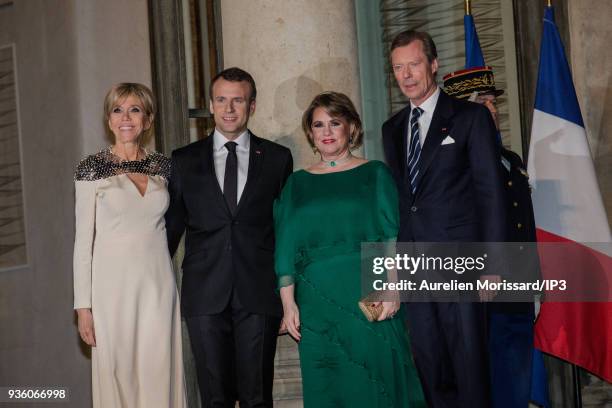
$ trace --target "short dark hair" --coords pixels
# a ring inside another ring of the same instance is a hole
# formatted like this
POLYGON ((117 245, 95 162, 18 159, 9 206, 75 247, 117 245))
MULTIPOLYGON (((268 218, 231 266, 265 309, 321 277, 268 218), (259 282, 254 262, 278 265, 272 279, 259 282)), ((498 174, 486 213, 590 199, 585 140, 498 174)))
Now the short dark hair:
POLYGON ((312 132, 311 128, 313 120, 314 111, 318 108, 322 108, 332 117, 339 117, 347 121, 349 125, 353 127, 350 137, 350 149, 358 148, 362 144, 363 138, 363 132, 362 123, 354 105, 348 96, 342 93, 330 91, 321 93, 315 97, 303 115, 302 120, 302 128, 310 145, 314 148, 314 143, 310 136, 312 132))
POLYGON ((432 63, 434 59, 437 59, 437 51, 436 46, 431 36, 427 32, 423 32, 412 30, 405 30, 396 35, 393 40, 390 47, 390 54, 395 48, 406 46, 415 41, 421 41, 423 46, 423 50, 429 62, 432 63))
POLYGON ((224 70, 220 72, 214 76, 210 83, 209 91, 209 95, 211 102, 213 98, 213 88, 214 84, 217 80, 221 78, 227 81, 234 82, 246 82, 250 85, 251 91, 250 98, 250 102, 255 101, 257 92, 255 82, 253 78, 249 73, 242 69, 237 67, 232 67, 224 70))

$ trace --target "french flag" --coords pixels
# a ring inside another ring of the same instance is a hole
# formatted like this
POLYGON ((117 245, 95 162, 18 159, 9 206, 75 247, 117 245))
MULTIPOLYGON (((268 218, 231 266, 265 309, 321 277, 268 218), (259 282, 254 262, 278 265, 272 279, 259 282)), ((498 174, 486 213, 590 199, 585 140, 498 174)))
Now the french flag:
MULTIPOLYGON (((556 26, 552 7, 547 7, 545 11, 538 80, 529 154, 528 169, 533 189, 532 195, 539 242, 558 242, 564 245, 587 248, 610 276, 612 261, 610 251, 611 233, 600 192, 584 125, 564 48, 556 26), (591 243, 605 243, 596 247, 591 243)), ((535 329, 535 346, 540 350, 575 364, 612 383, 612 302, 543 302, 535 329)), ((585 270, 578 265, 571 273, 579 275, 585 270)), ((548 278, 546 265, 542 264, 543 277, 548 278)))
MULTIPOLYGON (((543 355, 540 350, 534 348, 532 357, 531 370, 530 376, 529 382, 531 387, 529 398, 531 401, 539 406, 546 408, 550 407, 548 388, 548 377, 544 363, 543 355)), ((464 18, 465 50, 465 69, 484 66, 485 63, 474 20, 470 12, 467 9, 464 18)), ((506 394, 511 390, 493 389, 493 395, 494 405, 505 406, 516 400, 506 394)), ((493 368, 498 364, 506 364, 503 356, 493 354, 495 350, 490 350, 491 354, 491 360, 490 362, 493 368)), ((520 347, 520 339, 516 339, 517 343, 513 344, 509 339, 507 345, 515 348, 520 347)), ((494 337, 505 336, 507 333, 498 332, 489 334, 494 337)), ((514 381, 510 378, 506 378, 503 375, 498 377, 510 381, 514 381)), ((515 329, 523 330, 525 329, 515 325, 515 329)), ((497 327, 497 330, 503 330, 503 327, 497 327)))

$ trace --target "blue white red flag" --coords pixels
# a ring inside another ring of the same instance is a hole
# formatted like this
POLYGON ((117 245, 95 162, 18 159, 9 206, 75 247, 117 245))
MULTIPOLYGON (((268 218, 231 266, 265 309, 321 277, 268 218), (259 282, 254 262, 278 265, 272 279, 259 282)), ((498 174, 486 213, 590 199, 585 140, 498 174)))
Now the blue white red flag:
MULTIPOLYGON (((609 225, 599 188, 583 121, 564 48, 555 21, 552 7, 547 7, 545 11, 537 89, 530 145, 528 167, 533 189, 532 197, 539 242, 561 242, 567 245, 587 246, 591 243, 611 243, 611 237, 609 225)), ((612 303, 582 302, 543 302, 535 329, 535 344, 538 349, 568 361, 586 369, 612 383, 612 303)), ((609 253, 597 253, 598 261, 607 268, 612 264, 609 253)), ((542 272, 545 279, 547 272, 543 264, 542 272)), ((574 272, 578 274, 582 271, 578 267, 574 272)))

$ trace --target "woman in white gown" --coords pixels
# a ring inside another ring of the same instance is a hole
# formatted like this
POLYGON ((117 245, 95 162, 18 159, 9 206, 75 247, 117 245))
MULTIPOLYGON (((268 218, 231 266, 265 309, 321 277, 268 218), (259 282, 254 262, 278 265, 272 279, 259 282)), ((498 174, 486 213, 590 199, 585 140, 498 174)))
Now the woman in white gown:
POLYGON ((76 202, 76 231, 74 253, 74 307, 77 311, 79 333, 83 341, 92 347, 92 383, 94 408, 181 408, 186 406, 182 357, 180 312, 176 285, 166 240, 164 214, 168 204, 167 182, 170 172, 170 160, 158 153, 145 150, 141 147, 152 132, 154 113, 154 100, 151 91, 142 84, 122 83, 113 87, 106 96, 104 108, 108 134, 114 139, 113 145, 85 158, 77 167, 75 178, 76 202))

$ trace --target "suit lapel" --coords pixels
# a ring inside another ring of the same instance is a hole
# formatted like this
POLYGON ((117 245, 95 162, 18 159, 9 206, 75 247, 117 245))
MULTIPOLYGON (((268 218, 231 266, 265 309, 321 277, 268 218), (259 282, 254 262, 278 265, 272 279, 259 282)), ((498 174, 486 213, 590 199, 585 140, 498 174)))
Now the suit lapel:
MULTIPOLYGON (((444 138, 448 136, 450 128, 450 119, 452 115, 452 107, 450 98, 445 93, 441 91, 433 114, 431 123, 422 149, 419 161, 420 176, 419 187, 422 185, 422 180, 426 178, 427 171, 433 160, 444 138)), ((419 189, 417 186, 417 193, 419 189)))
POLYGON ((201 162, 203 165, 203 174, 205 178, 208 178, 207 182, 213 187, 212 195, 218 203, 216 204, 225 210, 231 216, 231 212, 224 198, 222 189, 220 185, 216 174, 214 160, 214 151, 213 134, 211 133, 203 142, 201 162))
POLYGON ((256 136, 252 133, 250 133, 249 163, 246 183, 238 203, 236 214, 240 211, 251 194, 256 184, 263 161, 265 151, 262 147, 262 139, 256 136))

